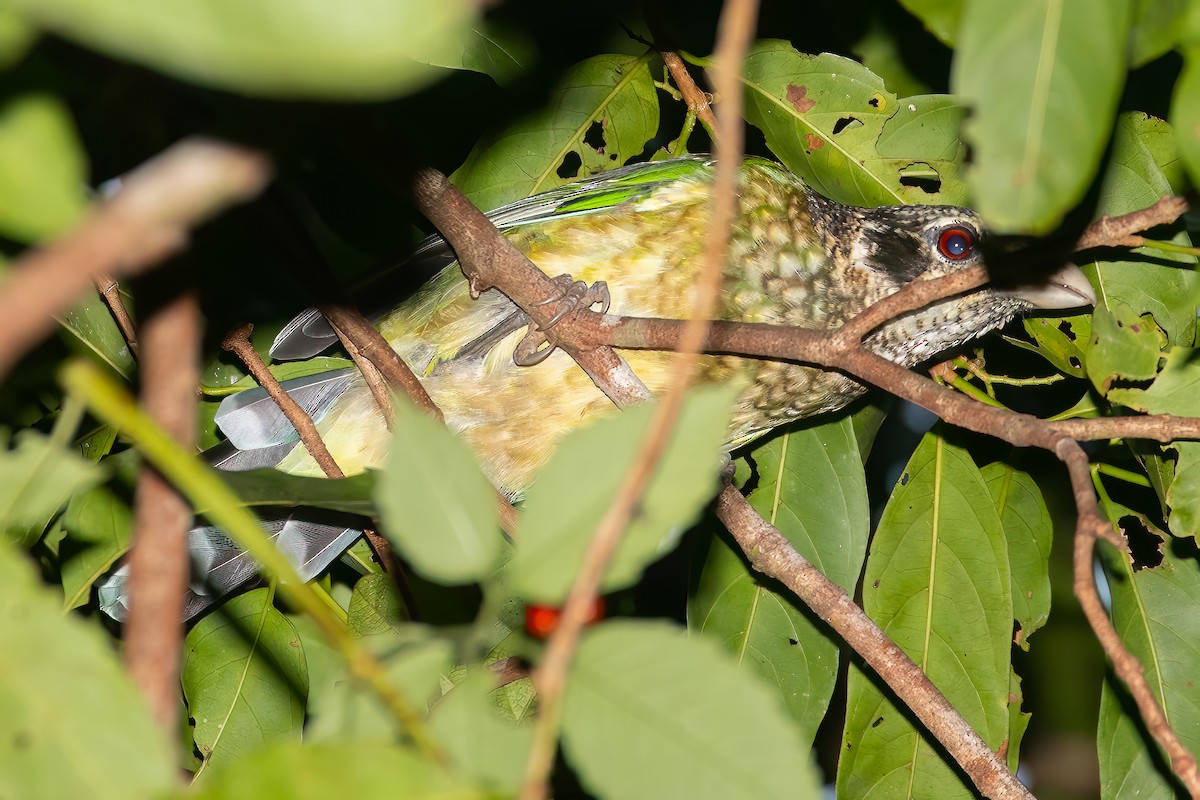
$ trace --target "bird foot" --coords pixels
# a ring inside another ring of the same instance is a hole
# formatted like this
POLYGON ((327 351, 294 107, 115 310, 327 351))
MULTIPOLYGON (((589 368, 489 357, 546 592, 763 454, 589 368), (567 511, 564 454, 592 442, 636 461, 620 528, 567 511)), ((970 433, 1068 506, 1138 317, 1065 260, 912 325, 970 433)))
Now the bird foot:
POLYGON ((531 324, 528 332, 514 349, 514 362, 519 366, 532 366, 542 362, 558 347, 547 334, 550 328, 556 325, 562 320, 580 310, 599 304, 601 314, 608 312, 611 302, 611 296, 605 281, 598 281, 590 286, 583 281, 575 280, 569 274, 562 274, 552 280, 561 290, 558 294, 537 303, 538 307, 560 303, 544 327, 531 324))

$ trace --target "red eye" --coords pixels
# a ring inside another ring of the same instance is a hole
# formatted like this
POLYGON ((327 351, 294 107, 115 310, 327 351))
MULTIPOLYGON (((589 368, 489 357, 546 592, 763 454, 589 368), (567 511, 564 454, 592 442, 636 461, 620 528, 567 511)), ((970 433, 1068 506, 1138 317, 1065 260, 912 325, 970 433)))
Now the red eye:
POLYGON ((976 241, 973 232, 961 227, 951 227, 941 233, 938 240, 938 249, 941 255, 952 260, 961 260, 971 255, 974 251, 976 241))

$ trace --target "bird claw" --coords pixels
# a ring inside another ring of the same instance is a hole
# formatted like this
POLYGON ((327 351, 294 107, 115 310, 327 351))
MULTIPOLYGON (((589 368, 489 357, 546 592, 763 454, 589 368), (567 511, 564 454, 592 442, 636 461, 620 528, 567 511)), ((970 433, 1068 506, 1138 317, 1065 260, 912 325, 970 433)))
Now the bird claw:
POLYGON ((557 303, 561 304, 543 326, 529 325, 529 331, 514 349, 514 362, 519 366, 532 366, 542 362, 558 347, 545 332, 565 318, 579 310, 600 304, 600 313, 607 313, 611 305, 611 296, 605 281, 598 281, 590 286, 583 281, 575 280, 568 274, 562 274, 552 280, 561 289, 561 293, 536 303, 538 307, 557 303))

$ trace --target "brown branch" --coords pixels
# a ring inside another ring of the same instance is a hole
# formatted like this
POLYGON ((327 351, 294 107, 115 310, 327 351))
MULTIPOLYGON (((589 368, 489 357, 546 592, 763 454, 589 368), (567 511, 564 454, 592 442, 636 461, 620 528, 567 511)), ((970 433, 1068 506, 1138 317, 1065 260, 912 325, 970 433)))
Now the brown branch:
POLYGON ((1128 687, 1148 731, 1167 753, 1175 772, 1192 797, 1200 797, 1200 774, 1195 757, 1179 739, 1144 677, 1144 670, 1137 658, 1125 648, 1098 595, 1093 572, 1095 542, 1097 538, 1111 539, 1115 535, 1113 526, 1101 517, 1090 477, 1087 456, 1077 443, 1069 439, 1063 439, 1056 454, 1067 466, 1075 502, 1080 512, 1077 520, 1073 554, 1074 578, 1074 592, 1096 636, 1118 675, 1128 687))
MULTIPOLYGON (((680 91, 688 107, 705 126, 715 145, 719 146, 718 137, 718 122, 712 111, 708 95, 698 87, 680 56, 675 51, 661 51, 660 56, 680 91)), ((739 119, 737 124, 742 124, 739 119)), ((737 91, 735 86, 733 91, 737 91)))
POLYGON ((1076 243, 1076 250, 1080 251, 1096 247, 1119 245, 1127 236, 1158 226, 1172 223, 1187 211, 1188 203, 1183 197, 1169 196, 1163 197, 1152 206, 1127 214, 1116 217, 1105 216, 1089 225, 1076 243))
POLYGON ((93 282, 109 308, 119 329, 129 348, 132 355, 137 357, 138 345, 136 328, 125 306, 120 294, 118 281, 110 275, 106 273, 94 276, 93 282))
POLYGON ((726 0, 719 24, 714 76, 720 92, 727 98, 721 107, 722 117, 718 129, 723 133, 717 143, 717 163, 712 195, 712 214, 703 252, 692 317, 685 323, 671 367, 667 393, 662 397, 635 459, 589 543, 563 609, 560 622, 547 643, 546 652, 532 678, 538 693, 539 712, 520 796, 523 800, 541 800, 548 795, 548 779, 554 760, 563 692, 574 654, 608 566, 665 451, 699 360, 699 352, 718 302, 737 203, 736 189, 743 148, 742 96, 737 83, 758 13, 758 0, 726 0))
POLYGON ((17 360, 54 329, 55 319, 93 285, 97 276, 109 274, 119 277, 136 274, 185 246, 189 230, 232 204, 244 201, 259 193, 270 175, 267 161, 255 151, 211 141, 192 139, 177 144, 131 173, 116 196, 98 206, 71 234, 22 256, 0 284, 0 378, 7 374, 17 360))
POLYGON ((847 594, 796 551, 782 534, 759 516, 736 488, 727 485, 717 499, 716 513, 737 541, 754 569, 783 583, 839 634, 888 685, 971 778, 978 790, 988 798, 1032 798, 985 742, 968 724, 915 663, 879 628, 847 594))
MULTIPOLYGON (((178 692, 182 645, 184 598, 190 571, 186 535, 194 520, 190 505, 156 469, 144 463, 139 472, 135 496, 133 547, 129 558, 130 610, 125 629, 124 659, 130 675, 145 697, 163 733, 172 741, 177 734, 180 705, 178 692)), ((189 291, 177 294, 145 319, 141 370, 141 403, 151 418, 184 447, 193 450, 197 434, 194 387, 199 383, 200 313, 196 296, 189 291)))
POLYGON ((344 474, 325 444, 310 415, 286 392, 255 350, 249 337, 253 330, 253 324, 245 324, 229 332, 222 342, 222 348, 238 356, 259 384, 264 388, 296 430, 305 448, 327 477, 335 479, 343 478, 344 474))

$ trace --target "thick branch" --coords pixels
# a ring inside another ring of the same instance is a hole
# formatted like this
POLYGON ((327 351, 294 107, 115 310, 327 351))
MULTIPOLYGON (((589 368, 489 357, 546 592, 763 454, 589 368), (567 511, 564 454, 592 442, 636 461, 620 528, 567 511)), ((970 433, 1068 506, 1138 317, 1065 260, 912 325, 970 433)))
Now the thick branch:
MULTIPOLYGON (((157 722, 169 739, 177 735, 180 706, 178 692, 183 636, 182 617, 189 572, 187 533, 194 519, 190 505, 152 465, 143 464, 138 477, 135 500, 133 546, 129 559, 130 611, 125 630, 125 661, 131 677, 145 696, 157 722)), ((201 322, 197 298, 190 292, 179 293, 147 317, 143 325, 143 347, 140 373, 142 384, 140 400, 148 415, 183 448, 194 451, 196 436, 195 387, 199 381, 199 357, 201 322)))

